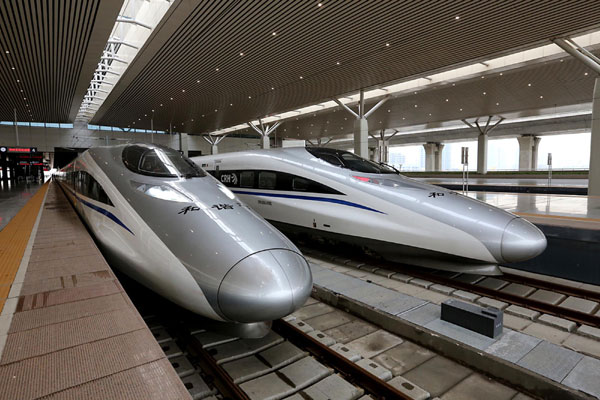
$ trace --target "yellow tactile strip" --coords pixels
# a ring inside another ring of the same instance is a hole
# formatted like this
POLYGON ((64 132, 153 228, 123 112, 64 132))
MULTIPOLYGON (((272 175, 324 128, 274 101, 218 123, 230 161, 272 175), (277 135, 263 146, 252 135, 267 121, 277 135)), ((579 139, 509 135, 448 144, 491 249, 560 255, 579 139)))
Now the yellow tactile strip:
POLYGON ((10 289, 16 275, 40 209, 43 200, 49 184, 45 183, 38 191, 0 232, 0 312, 3 310, 5 299, 9 296, 10 289))

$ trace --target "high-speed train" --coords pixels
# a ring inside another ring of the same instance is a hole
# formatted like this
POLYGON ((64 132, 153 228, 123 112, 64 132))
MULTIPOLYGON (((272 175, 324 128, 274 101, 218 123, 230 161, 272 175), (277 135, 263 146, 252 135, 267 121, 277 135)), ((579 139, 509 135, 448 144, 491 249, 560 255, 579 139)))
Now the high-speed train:
POLYGON ((286 316, 304 304, 312 288, 312 276, 308 264, 295 245, 280 232, 244 204, 226 187, 175 150, 152 144, 128 144, 119 146, 93 148, 83 153, 59 172, 57 179, 75 208, 97 239, 109 262, 134 279, 173 302, 200 315, 219 321, 246 323, 265 322, 286 316))
POLYGON ((546 248, 546 239, 543 233, 531 223, 513 214, 452 191, 404 177, 391 167, 363 159, 350 152, 334 149, 314 147, 246 151, 198 157, 192 159, 226 185, 252 208, 285 233, 305 233, 343 243, 353 244, 391 260, 437 269, 489 275, 501 274, 498 264, 523 261, 539 255, 546 248))

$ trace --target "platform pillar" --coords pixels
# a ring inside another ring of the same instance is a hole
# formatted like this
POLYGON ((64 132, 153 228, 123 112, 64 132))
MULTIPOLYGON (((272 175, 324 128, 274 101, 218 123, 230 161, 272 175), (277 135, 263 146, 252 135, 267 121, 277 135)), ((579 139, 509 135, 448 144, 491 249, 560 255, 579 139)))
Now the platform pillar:
POLYGON ((2 180, 5 182, 9 181, 8 180, 8 166, 7 157, 6 153, 1 153, 0 156, 0 166, 2 169, 2 180))
POLYGON ((424 144, 425 154, 425 171, 438 171, 441 166, 441 149, 445 146, 439 143, 430 142, 424 144))
POLYGON ((589 179, 588 196, 600 196, 600 78, 596 78, 595 82, 592 106, 591 136, 590 155, 589 179))
POLYGON ((366 118, 361 118, 354 121, 354 127, 353 131, 354 137, 354 153, 359 156, 365 158, 369 159, 368 144, 368 122, 366 118))
POLYGON ((519 145, 519 171, 529 171, 537 169, 537 159, 538 147, 540 139, 534 136, 530 135, 525 135, 517 138, 519 145))
POLYGON ((255 130, 261 137, 261 149, 270 149, 270 140, 269 135, 277 129, 281 122, 277 122, 271 126, 264 124, 263 123, 261 118, 258 118, 259 126, 252 122, 248 122, 247 125, 251 128, 255 130))
POLYGON ((187 133, 179 133, 179 149, 182 154, 187 157, 188 155, 188 147, 189 149, 188 142, 188 137, 187 133))
POLYGON ((211 155, 215 155, 218 154, 218 145, 214 144, 215 145, 211 145, 211 155))
POLYGON ((445 145, 441 143, 439 143, 438 142, 436 151, 434 157, 434 165, 435 171, 441 171, 442 169, 442 152, 445 145))
POLYGON ((477 146, 478 151, 477 156, 478 156, 477 163, 477 173, 482 174, 487 174, 487 167, 488 145, 488 134, 480 134, 478 137, 478 148, 477 146))

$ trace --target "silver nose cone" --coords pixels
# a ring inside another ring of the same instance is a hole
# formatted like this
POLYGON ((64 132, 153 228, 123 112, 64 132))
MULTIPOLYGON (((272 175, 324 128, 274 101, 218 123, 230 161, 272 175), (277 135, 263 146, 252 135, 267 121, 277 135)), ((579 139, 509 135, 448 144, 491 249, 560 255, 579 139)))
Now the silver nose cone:
POLYGON ((308 264, 302 256, 290 250, 268 250, 255 253, 238 262, 225 276, 222 281, 218 293, 218 301, 219 307, 224 316, 232 321, 249 323, 254 322, 270 321, 286 316, 304 304, 312 289, 312 275, 308 264))
POLYGON ((521 218, 515 218, 509 222, 505 229, 502 237, 501 246, 501 255, 505 262, 518 262, 528 260, 542 253, 545 249, 547 245, 546 237, 538 228, 528 221, 521 218))

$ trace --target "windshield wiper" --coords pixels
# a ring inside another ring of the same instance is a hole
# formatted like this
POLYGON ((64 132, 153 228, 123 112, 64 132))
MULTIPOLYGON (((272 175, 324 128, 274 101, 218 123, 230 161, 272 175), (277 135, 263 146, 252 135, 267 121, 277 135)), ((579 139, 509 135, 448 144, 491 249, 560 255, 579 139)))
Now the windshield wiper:
POLYGON ((380 165, 390 168, 398 174, 401 174, 399 170, 398 170, 394 167, 393 166, 383 162, 379 162, 380 165))

